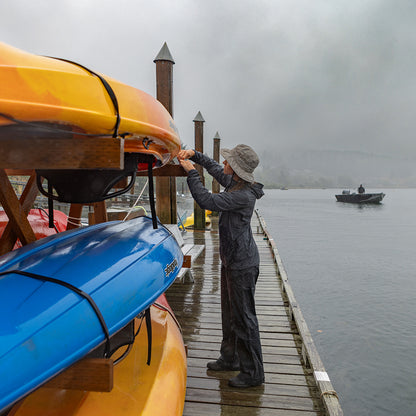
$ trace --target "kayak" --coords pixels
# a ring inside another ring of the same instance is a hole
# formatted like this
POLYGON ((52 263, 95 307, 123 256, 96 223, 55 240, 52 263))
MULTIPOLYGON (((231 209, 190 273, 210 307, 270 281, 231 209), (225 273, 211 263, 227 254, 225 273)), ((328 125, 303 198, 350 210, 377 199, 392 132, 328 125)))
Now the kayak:
POLYGON ((183 257, 181 250, 172 234, 161 224, 158 229, 153 229, 152 219, 144 216, 124 222, 118 221, 98 224, 53 235, 8 253, 0 258, 0 379, 8 382, 0 384, 0 412, 19 400, 86 355, 104 342, 105 346, 105 356, 108 357, 109 338, 151 305, 172 284, 182 265, 183 257))
MULTIPOLYGON (((58 210, 53 210, 53 219, 54 227, 49 229, 49 214, 47 209, 42 209, 38 208, 36 209, 31 209, 28 214, 27 218, 35 234, 37 240, 61 232, 66 231, 68 218, 66 214, 58 210)), ((5 211, 0 210, 0 235, 1 237, 9 221, 5 211)), ((15 243, 14 249, 18 248, 22 246, 21 242, 19 240, 15 243)))
MULTIPOLYGON (((51 156, 47 156, 43 166, 35 166, 37 177, 37 185, 41 193, 50 199, 68 203, 94 203, 123 194, 133 187, 137 171, 147 170, 151 176, 151 169, 165 165, 177 155, 181 147, 178 131, 170 114, 161 103, 149 94, 73 62, 28 53, 0 42, 0 76, 2 83, 0 94, 0 138, 12 139, 16 147, 5 163, 15 164, 19 159, 19 148, 25 153, 33 142, 29 152, 42 156, 44 148, 52 149, 61 156, 63 151, 58 145, 67 139, 65 150, 73 148, 91 149, 85 141, 99 139, 99 145, 105 155, 114 139, 124 152, 123 169, 108 169, 104 156, 99 169, 51 169, 50 164, 51 156), (114 188, 130 177, 129 181, 118 191, 110 192, 114 188), (42 186, 42 178, 47 180, 48 190, 42 186)), ((82 153, 75 158, 78 162, 83 158, 82 153)), ((7 148, 2 149, 0 144, 0 150, 8 155, 7 148)), ((18 165, 19 170, 28 167, 18 165)))
MULTIPOLYGON (((120 415, 127 416, 182 415, 184 406, 186 386, 186 356, 182 336, 173 314, 163 305, 166 301, 163 295, 151 308, 152 336, 152 356, 150 365, 146 365, 147 337, 147 332, 144 324, 135 340, 132 348, 125 359, 114 366, 114 386, 111 392, 97 392, 52 388, 40 388, 13 407, 8 416, 111 416, 120 415)), ((139 325, 137 317, 135 326, 139 325)))
MULTIPOLYGON (((194 213, 192 212, 183 222, 181 225, 186 228, 192 228, 194 225, 194 213)), ((211 219, 209 215, 211 215, 212 212, 208 210, 206 210, 205 213, 205 220, 206 226, 209 226, 211 222, 211 219)))
POLYGON ((124 153, 152 154, 163 165, 172 159, 180 149, 180 141, 177 129, 169 113, 158 100, 144 92, 101 74, 92 71, 81 65, 63 60, 31 54, 0 42, 0 77, 2 81, 0 96, 0 134, 2 129, 8 133, 13 130, 20 135, 33 135, 36 128, 45 135, 49 134, 54 137, 67 136, 69 132, 75 134, 108 137, 121 137, 125 138, 124 153))

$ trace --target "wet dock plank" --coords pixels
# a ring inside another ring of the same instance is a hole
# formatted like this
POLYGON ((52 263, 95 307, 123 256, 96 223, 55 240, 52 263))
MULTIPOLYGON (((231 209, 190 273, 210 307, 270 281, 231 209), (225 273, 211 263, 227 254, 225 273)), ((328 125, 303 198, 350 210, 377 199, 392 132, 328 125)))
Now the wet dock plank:
POLYGON ((205 245, 205 249, 194 262, 192 268, 194 283, 180 282, 174 284, 167 293, 167 298, 182 327, 184 340, 188 348, 188 370, 187 389, 184 416, 197 416, 214 415, 229 416, 237 415, 280 416, 316 416, 325 415, 326 411, 311 368, 306 367, 302 357, 302 341, 295 323, 291 318, 287 300, 282 292, 280 278, 274 255, 259 225, 259 219, 253 217, 252 228, 261 256, 260 274, 256 289, 256 305, 263 351, 266 381, 263 386, 242 390, 229 387, 227 380, 238 373, 232 372, 212 372, 207 370, 206 362, 218 358, 221 338, 220 289, 220 276, 219 241, 215 218, 212 224, 212 231, 189 231, 184 237, 186 242, 205 245))

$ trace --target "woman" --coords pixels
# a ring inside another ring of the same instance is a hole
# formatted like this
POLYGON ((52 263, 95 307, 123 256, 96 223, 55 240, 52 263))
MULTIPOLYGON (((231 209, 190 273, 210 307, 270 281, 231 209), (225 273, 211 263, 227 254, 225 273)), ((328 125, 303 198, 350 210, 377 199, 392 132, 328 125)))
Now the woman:
POLYGON ((193 197, 202 209, 219 212, 219 227, 221 267, 221 301, 223 338, 219 358, 207 364, 208 369, 215 371, 226 371, 241 370, 237 376, 229 380, 229 386, 245 388, 260 385, 265 381, 259 332, 254 300, 255 286, 259 273, 259 255, 251 230, 251 220, 256 200, 263 196, 263 185, 255 182, 253 172, 259 162, 257 155, 249 146, 241 144, 230 150, 222 148, 221 153, 224 158, 224 167, 196 150, 182 150, 178 155, 179 161, 188 174, 187 182, 193 197), (188 159, 203 166, 226 190, 218 194, 212 194, 203 186, 198 173, 194 166, 188 159))

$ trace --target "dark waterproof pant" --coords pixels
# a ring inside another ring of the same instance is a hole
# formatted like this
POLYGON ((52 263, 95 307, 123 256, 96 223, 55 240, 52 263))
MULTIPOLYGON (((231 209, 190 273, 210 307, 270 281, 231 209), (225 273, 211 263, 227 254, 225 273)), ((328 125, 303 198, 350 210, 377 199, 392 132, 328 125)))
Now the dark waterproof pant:
POLYGON ((259 266, 253 267, 242 270, 230 270, 223 266, 221 268, 221 295, 222 317, 222 326, 223 338, 221 346, 221 359, 226 362, 232 364, 240 364, 240 372, 252 380, 264 382, 264 372, 258 322, 256 314, 254 297, 255 291, 255 287, 259 273, 259 266))

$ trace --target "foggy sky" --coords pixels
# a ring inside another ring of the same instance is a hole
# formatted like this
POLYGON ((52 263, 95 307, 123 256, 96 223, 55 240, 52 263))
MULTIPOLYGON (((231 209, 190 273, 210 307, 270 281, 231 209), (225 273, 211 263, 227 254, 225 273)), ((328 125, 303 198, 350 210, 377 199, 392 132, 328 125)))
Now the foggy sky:
POLYGON ((99 0, 2 0, 0 4, 0 41, 33 53, 70 59, 149 93, 155 96, 155 66, 153 60, 166 40, 174 60, 174 117, 183 142, 192 147, 194 133, 193 118, 200 110, 206 121, 204 128, 206 149, 210 154, 214 132, 219 131, 222 147, 231 147, 240 142, 250 144, 259 152, 270 148, 281 154, 289 149, 349 150, 416 159, 415 125, 416 75, 416 2, 409 0, 232 0, 99 0))

